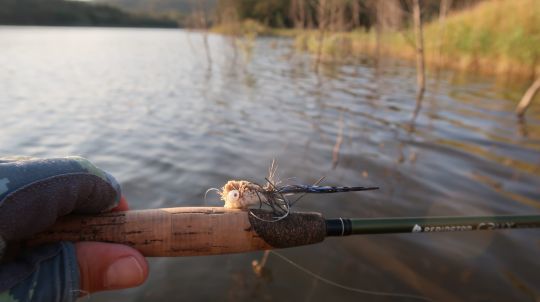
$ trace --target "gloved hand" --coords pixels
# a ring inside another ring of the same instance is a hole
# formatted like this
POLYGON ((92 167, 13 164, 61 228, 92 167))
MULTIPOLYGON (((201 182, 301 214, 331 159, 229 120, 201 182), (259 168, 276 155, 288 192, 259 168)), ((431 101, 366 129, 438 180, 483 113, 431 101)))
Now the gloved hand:
POLYGON ((121 196, 120 187, 113 177, 95 166, 85 159, 78 157, 52 159, 0 158, 0 301, 74 301, 81 295, 103 290, 126 288, 136 286, 144 282, 148 274, 147 262, 141 254, 132 248, 124 245, 93 242, 62 242, 45 245, 30 249, 14 250, 18 242, 46 229, 53 224, 57 218, 72 213, 95 214, 112 210, 127 210, 127 204, 121 196))

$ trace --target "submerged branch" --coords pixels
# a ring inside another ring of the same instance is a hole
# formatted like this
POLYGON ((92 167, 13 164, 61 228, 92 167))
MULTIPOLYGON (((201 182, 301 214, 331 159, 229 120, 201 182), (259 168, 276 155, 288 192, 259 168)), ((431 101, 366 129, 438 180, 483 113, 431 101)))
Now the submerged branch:
POLYGON ((340 150, 343 140, 343 127, 344 129, 343 112, 340 117, 338 134, 336 140, 336 142, 333 149, 332 156, 332 169, 334 169, 337 167, 339 160, 339 156, 340 150))
POLYGON ((529 88, 524 95, 518 105, 516 109, 516 113, 520 118, 524 115, 526 111, 529 107, 532 101, 540 88, 540 77, 536 79, 536 80, 529 88))

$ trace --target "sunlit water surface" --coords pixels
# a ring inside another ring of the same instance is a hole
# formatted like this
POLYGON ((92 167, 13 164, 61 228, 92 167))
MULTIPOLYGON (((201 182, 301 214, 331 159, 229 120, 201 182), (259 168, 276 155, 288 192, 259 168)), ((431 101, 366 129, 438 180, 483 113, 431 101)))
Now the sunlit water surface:
MULTIPOLYGON (((511 112, 528 83, 498 83, 491 77, 463 77, 450 72, 429 75, 427 93, 419 116, 411 132, 411 119, 415 101, 415 70, 409 62, 384 60, 377 64, 369 59, 338 65, 321 65, 317 76, 309 55, 293 51, 293 40, 260 37, 253 45, 241 40, 236 48, 231 38, 209 35, 212 62, 210 68, 200 34, 177 30, 0 27, 0 154, 43 157, 83 155, 117 176, 133 209, 205 205, 203 193, 210 187, 221 187, 228 179, 241 178, 263 182, 272 159, 277 159, 281 178, 295 177, 298 182, 311 183, 325 175, 327 185, 379 185, 380 191, 305 197, 297 208, 322 212, 327 217, 372 217, 442 215, 526 214, 540 212, 540 105, 534 103, 525 123, 519 123, 511 112), (333 170, 332 153, 340 135, 342 139, 337 166, 333 170)), ((281 251, 290 259, 324 277, 349 286, 370 290, 416 294, 438 301, 538 301, 540 293, 540 230, 500 231, 496 232, 383 235, 328 239, 321 244, 281 251)), ((267 263, 271 278, 257 278, 250 265, 261 253, 203 257, 149 259, 151 269, 149 281, 137 289, 96 294, 89 301, 249 301, 254 299, 268 301, 387 301, 412 300, 370 296, 332 287, 316 280, 273 255, 267 263)), ((206 205, 219 205, 218 198, 212 195, 206 205)))

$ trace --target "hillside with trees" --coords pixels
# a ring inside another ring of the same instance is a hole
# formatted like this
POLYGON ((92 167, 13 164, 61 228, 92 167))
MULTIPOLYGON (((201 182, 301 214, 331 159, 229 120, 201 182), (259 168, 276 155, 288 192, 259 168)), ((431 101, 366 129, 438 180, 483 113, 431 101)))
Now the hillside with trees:
POLYGON ((177 22, 164 18, 157 17, 144 14, 133 14, 108 5, 74 1, 54 0, 0 0, 0 24, 5 25, 36 25, 59 26, 99 26, 122 27, 178 27, 177 22))

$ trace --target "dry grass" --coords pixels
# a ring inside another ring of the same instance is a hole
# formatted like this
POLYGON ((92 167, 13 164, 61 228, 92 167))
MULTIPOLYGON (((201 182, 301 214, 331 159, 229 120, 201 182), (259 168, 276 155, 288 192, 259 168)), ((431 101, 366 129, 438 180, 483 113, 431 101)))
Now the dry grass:
MULTIPOLYGON (((424 26, 426 61, 429 68, 440 67, 449 67, 464 70, 472 70, 483 73, 494 74, 515 75, 529 77, 540 74, 540 0, 495 0, 484 2, 469 10, 452 14, 447 17, 443 32, 437 20, 424 26)), ((322 51, 325 59, 342 58, 349 55, 375 53, 376 47, 376 39, 375 32, 354 31, 352 32, 327 34, 322 47, 322 51)), ((415 59, 414 38, 411 29, 398 32, 387 32, 381 38, 381 50, 383 54, 410 59, 415 59)), ((319 41, 315 32, 306 31, 296 35, 296 47, 316 53, 319 41)))

